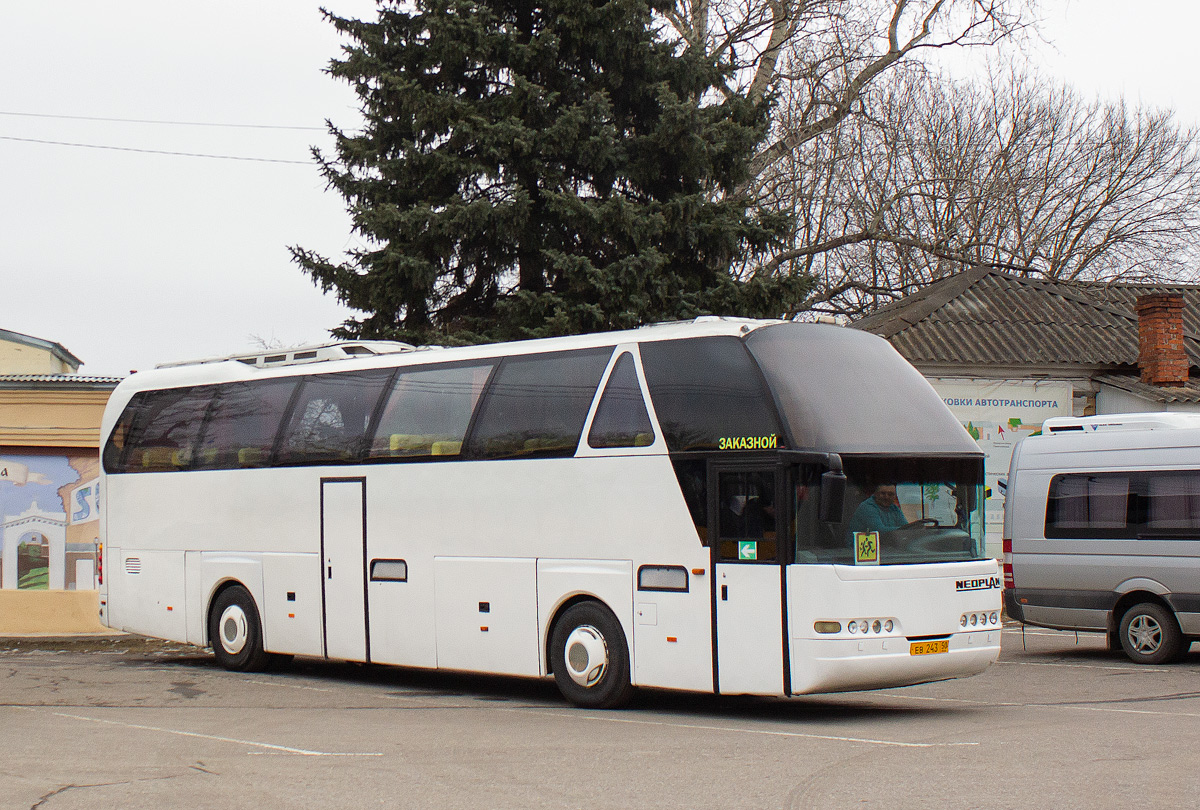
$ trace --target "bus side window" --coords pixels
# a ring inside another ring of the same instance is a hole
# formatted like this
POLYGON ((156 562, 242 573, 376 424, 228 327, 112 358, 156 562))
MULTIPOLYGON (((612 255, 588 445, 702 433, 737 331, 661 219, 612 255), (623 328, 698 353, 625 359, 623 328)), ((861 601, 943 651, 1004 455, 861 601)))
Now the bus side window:
POLYGON ((146 408, 147 393, 138 393, 133 396, 119 417, 106 443, 102 453, 102 460, 105 472, 116 473, 128 471, 126 463, 125 452, 128 446, 130 434, 133 425, 146 408))
POLYGON ((702 545, 708 546, 707 489, 707 462, 703 459, 675 459, 673 465, 680 488, 702 545))
POLYGON ((761 373, 742 341, 731 335, 642 343, 640 352, 650 394, 669 451, 762 450, 784 448, 785 442, 770 393, 766 389, 761 373))
POLYGON ((190 388, 168 389, 147 393, 130 427, 126 448, 122 462, 124 472, 150 472, 179 470, 189 468, 192 464, 195 445, 214 391, 213 385, 190 388))
POLYGON ((198 449, 196 465, 198 469, 230 469, 267 466, 270 462, 271 451, 288 403, 296 385, 294 378, 262 381, 233 383, 217 386, 216 398, 198 449))
POLYGON ((293 408, 290 421, 280 445, 278 463, 285 464, 325 462, 346 462, 360 460, 365 449, 367 432, 374 409, 391 375, 391 370, 383 370, 319 375, 305 378, 293 408))
POLYGON ((456 458, 461 454, 463 441, 476 406, 496 362, 491 360, 465 364, 400 370, 393 384, 370 449, 370 458, 428 458, 433 457, 456 458))
POLYGON ((615 364, 600 401, 588 435, 588 445, 593 448, 645 447, 653 444, 655 436, 638 381, 634 359, 630 353, 624 352, 615 364))
POLYGON ((549 354, 508 357, 503 360, 487 390, 469 442, 468 455, 473 458, 568 457, 575 455, 587 414, 612 350, 603 348, 549 354))

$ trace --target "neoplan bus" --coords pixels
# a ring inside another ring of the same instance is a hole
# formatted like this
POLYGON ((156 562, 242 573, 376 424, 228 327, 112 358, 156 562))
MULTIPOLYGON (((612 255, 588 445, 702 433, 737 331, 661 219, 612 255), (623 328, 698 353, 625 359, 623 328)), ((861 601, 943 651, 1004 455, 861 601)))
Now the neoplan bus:
POLYGON ((1123 649, 1132 661, 1149 664, 1169 663, 1185 657, 1193 641, 1200 640, 1200 415, 1184 413, 1134 413, 1046 420, 1042 434, 1024 438, 1014 450, 1008 478, 1004 530, 1006 605, 1010 616, 1025 623, 1059 629, 1107 632, 1110 649, 1123 649))
POLYGON ((352 345, 161 368, 129 377, 113 393, 103 423, 102 618, 112 628, 212 647, 220 664, 235 670, 259 670, 291 655, 554 679, 565 697, 580 706, 616 707, 639 685, 730 694, 788 695, 888 687, 972 675, 998 656, 1000 596, 997 562, 983 557, 983 455, 925 380, 880 337, 831 325, 704 318, 622 332, 460 348, 352 345), (873 499, 890 500, 886 525, 863 523, 873 499))

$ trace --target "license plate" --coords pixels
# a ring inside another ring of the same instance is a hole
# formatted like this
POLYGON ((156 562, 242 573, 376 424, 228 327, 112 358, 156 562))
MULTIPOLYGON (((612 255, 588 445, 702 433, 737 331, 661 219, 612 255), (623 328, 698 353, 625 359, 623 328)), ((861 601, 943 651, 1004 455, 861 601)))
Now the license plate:
POLYGON ((949 639, 940 640, 921 642, 914 642, 910 643, 910 655, 921 655, 947 653, 949 650, 949 639))

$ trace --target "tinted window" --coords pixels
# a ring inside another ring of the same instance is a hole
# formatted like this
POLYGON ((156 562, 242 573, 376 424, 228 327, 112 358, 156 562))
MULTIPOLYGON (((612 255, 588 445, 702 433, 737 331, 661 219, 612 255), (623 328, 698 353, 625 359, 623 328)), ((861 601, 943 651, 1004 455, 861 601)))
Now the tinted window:
POLYGON ((724 561, 754 562, 777 561, 778 549, 775 519, 775 474, 770 471, 723 471, 718 474, 718 488, 719 558, 724 561))
POLYGON ((192 463, 196 440, 203 425, 204 417, 212 395, 212 387, 169 389, 135 395, 129 406, 135 412, 130 429, 122 467, 122 471, 135 472, 168 471, 189 468, 192 463))
POLYGON ((1133 472, 1058 475, 1051 480, 1048 499, 1045 536, 1049 538, 1141 539, 1200 538, 1200 471, 1133 472))
POLYGON ((504 358, 487 392, 470 441, 469 454, 478 458, 502 458, 573 455, 578 444, 583 424, 603 371, 612 351, 606 348, 554 354, 504 358))
POLYGON ((734 337, 713 337, 646 343, 640 349, 651 397, 669 449, 673 451, 771 449, 785 445, 770 397, 757 367, 740 340, 734 337))
POLYGON ((146 394, 135 394, 120 415, 109 436, 102 453, 102 460, 105 471, 110 473, 126 471, 126 457, 125 452, 128 446, 131 430, 139 415, 146 409, 146 394))
POLYGON ((371 448, 371 456, 376 458, 407 457, 458 456, 476 404, 495 365, 494 360, 481 363, 400 371, 393 385, 371 448))
POLYGON ((676 459, 673 464, 680 488, 702 544, 708 545, 707 524, 707 461, 697 459, 676 459))
POLYGON ((654 433, 637 378, 634 359, 630 353, 623 353, 617 361, 610 376, 599 404, 589 432, 588 443, 594 448, 639 447, 654 444, 654 433))
POLYGON ((376 371, 319 375, 305 378, 291 412, 291 418, 279 450, 278 463, 344 462, 361 459, 366 447, 366 439, 371 419, 380 396, 391 375, 390 369, 376 371))
POLYGON ((266 466, 271 463, 271 452, 289 401, 296 385, 293 379, 234 383, 216 386, 216 399, 197 454, 197 469, 223 469, 266 466))

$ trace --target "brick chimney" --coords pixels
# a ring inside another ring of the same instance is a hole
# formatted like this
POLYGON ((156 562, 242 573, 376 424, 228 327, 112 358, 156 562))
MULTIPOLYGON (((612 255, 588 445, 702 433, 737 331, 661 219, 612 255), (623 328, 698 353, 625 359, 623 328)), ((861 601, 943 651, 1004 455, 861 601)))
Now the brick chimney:
POLYGON ((1182 293, 1153 293, 1139 296, 1136 301, 1139 348, 1138 364, 1141 371, 1141 382, 1158 386, 1180 386, 1186 384, 1189 374, 1189 362, 1183 344, 1183 314, 1184 302, 1182 293))

